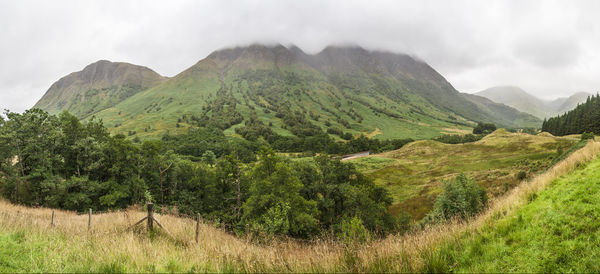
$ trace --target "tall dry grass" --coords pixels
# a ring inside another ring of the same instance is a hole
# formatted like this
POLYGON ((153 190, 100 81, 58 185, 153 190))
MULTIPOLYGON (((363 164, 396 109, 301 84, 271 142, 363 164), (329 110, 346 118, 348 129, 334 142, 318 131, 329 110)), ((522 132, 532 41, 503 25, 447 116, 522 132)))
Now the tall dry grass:
POLYGON ((25 230, 27 234, 36 234, 56 238, 54 252, 67 254, 75 250, 83 253, 78 255, 83 260, 95 260, 93 264, 106 265, 116 261, 122 261, 129 271, 145 272, 154 268, 147 266, 155 264, 157 271, 166 270, 160 266, 176 264, 182 272, 192 269, 202 272, 207 271, 225 272, 238 271, 258 272, 281 271, 323 271, 335 269, 341 250, 335 244, 323 242, 308 244, 290 240, 277 240, 267 246, 262 246, 232 235, 205 223, 200 224, 199 244, 195 242, 195 220, 159 214, 154 215, 168 231, 169 236, 162 233, 150 238, 145 231, 145 223, 131 229, 130 226, 147 215, 143 212, 132 210, 92 215, 91 231, 87 232, 88 214, 78 215, 74 212, 55 210, 55 227, 49 226, 53 209, 41 208, 30 208, 11 204, 5 201, 0 201, 0 232, 12 232, 25 230))
MULTIPOLYGON (((548 171, 518 186, 503 196, 494 200, 485 212, 469 222, 456 222, 429 227, 421 231, 403 235, 395 235, 359 246, 347 247, 331 241, 317 241, 309 244, 288 240, 278 240, 268 245, 260 245, 231 235, 209 224, 201 223, 199 243, 194 243, 195 221, 189 219, 157 214, 156 216, 168 230, 170 235, 158 235, 150 238, 142 229, 126 229, 145 216, 144 212, 132 209, 123 211, 93 215, 91 231, 87 231, 88 216, 66 211, 56 210, 55 227, 50 227, 51 209, 39 208, 29 208, 0 201, 0 232, 26 231, 29 238, 34 239, 51 238, 52 252, 70 255, 76 261, 81 261, 84 269, 63 268, 69 270, 102 271, 93 266, 110 264, 117 261, 125 265, 127 271, 141 272, 173 270, 177 271, 222 272, 298 272, 375 271, 383 270, 401 272, 423 270, 425 255, 442 242, 458 237, 463 233, 473 231, 496 218, 509 214, 527 202, 528 195, 542 190, 553 180, 600 155, 600 142, 590 141, 587 145, 560 162, 548 171)), ((46 265, 44 260, 51 260, 47 258, 31 258, 29 263, 46 265)))

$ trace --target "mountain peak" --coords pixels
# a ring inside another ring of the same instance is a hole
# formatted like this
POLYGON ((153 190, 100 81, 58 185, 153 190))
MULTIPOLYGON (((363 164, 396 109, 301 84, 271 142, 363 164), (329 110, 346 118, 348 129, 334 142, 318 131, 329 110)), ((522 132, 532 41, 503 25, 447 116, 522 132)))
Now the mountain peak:
MULTIPOLYGON (((146 67, 122 62, 113 62, 106 60, 100 60, 86 66, 83 70, 71 73, 55 82, 51 86, 41 99, 38 101, 34 107, 43 109, 52 113, 56 113, 62 110, 68 110, 81 118, 87 114, 76 109, 89 100, 85 99, 92 94, 106 93, 103 102, 98 102, 97 105, 107 107, 114 105, 117 101, 121 100, 149 87, 159 84, 167 78, 146 67)), ((100 97, 96 96, 94 100, 99 100, 100 97)))

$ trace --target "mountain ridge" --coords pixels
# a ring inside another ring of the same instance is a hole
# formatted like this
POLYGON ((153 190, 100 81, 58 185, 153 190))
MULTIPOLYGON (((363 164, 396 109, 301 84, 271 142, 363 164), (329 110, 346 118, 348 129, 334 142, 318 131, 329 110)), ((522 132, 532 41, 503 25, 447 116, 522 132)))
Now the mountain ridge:
POLYGON ((520 111, 531 114, 541 119, 552 117, 570 110, 577 106, 577 104, 584 102, 591 94, 584 92, 577 92, 567 97, 562 97, 551 100, 544 100, 537 97, 516 86, 497 86, 474 93, 476 95, 484 97, 496 102, 501 103, 514 108, 520 111))
POLYGON ((254 44, 246 47, 225 48, 215 51, 175 76, 141 90, 106 108, 92 113, 102 119, 115 132, 125 132, 142 136, 159 136, 165 133, 183 133, 190 127, 211 125, 220 128, 230 135, 246 132, 251 128, 268 125, 274 133, 286 136, 296 135, 300 132, 315 134, 319 131, 338 132, 343 131, 355 135, 366 134, 380 128, 382 132, 377 138, 428 138, 442 134, 447 128, 464 129, 474 126, 477 121, 489 122, 500 121, 500 126, 517 127, 534 127, 542 121, 522 113, 516 113, 519 119, 499 118, 488 105, 465 98, 441 75, 426 63, 408 55, 381 51, 370 51, 357 46, 348 47, 330 46, 315 54, 307 54, 298 47, 292 46, 254 44))

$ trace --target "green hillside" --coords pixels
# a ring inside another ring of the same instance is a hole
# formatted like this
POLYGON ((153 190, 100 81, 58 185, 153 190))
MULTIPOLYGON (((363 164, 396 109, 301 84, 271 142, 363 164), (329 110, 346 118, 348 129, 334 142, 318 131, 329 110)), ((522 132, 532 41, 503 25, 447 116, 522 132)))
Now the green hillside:
POLYGON ((84 118, 101 110, 111 107, 120 102, 143 90, 163 82, 166 78, 145 67, 124 63, 102 60, 86 66, 82 71, 72 73, 62 78, 53 84, 45 94, 36 104, 33 108, 40 108, 46 110, 51 114, 55 114, 63 110, 67 110, 80 118, 84 118))
POLYGON ((526 205, 511 214, 489 223, 474 233, 467 233, 459 239, 450 242, 439 248, 439 254, 443 254, 440 264, 446 267, 445 271, 468 272, 529 272, 599 272, 600 266, 597 262, 600 255, 600 224, 598 220, 600 216, 600 158, 586 165, 582 165, 575 171, 552 182, 547 189, 539 193, 533 193, 528 196, 526 205))
POLYGON ((407 55, 365 50, 357 47, 329 47, 314 55, 306 54, 296 47, 252 45, 252 46, 216 51, 190 68, 161 84, 133 95, 112 107, 95 114, 105 122, 113 132, 124 132, 141 137, 160 136, 166 133, 181 133, 194 126, 213 126, 223 130, 229 135, 256 132, 258 128, 269 127, 274 133, 284 136, 308 136, 328 131, 333 137, 339 133, 364 134, 377 138, 428 138, 445 133, 460 131, 472 127, 475 121, 487 121, 510 127, 537 127, 541 122, 526 114, 515 113, 516 119, 499 118, 493 110, 481 107, 460 95, 444 78, 428 65, 407 55))
POLYGON ((520 111, 516 109, 506 105, 499 103, 493 101, 484 97, 472 94, 462 93, 464 97, 475 104, 481 109, 486 110, 486 111, 495 115, 495 122, 499 124, 531 125, 534 125, 534 127, 539 127, 540 122, 539 118, 520 111))
POLYGON ((433 207, 435 199, 441 190, 442 182, 453 178, 462 173, 473 178, 488 190, 489 194, 493 197, 499 196, 522 182, 516 175, 523 170, 530 177, 548 167, 554 159, 574 144, 577 140, 565 137, 554 137, 546 134, 532 135, 521 133, 512 133, 500 129, 478 141, 472 143, 458 144, 445 144, 430 140, 413 142, 397 150, 358 159, 350 160, 361 171, 373 178, 377 184, 386 186, 391 192, 394 198, 394 203, 391 208, 394 213, 407 212, 416 220, 423 218, 433 207))

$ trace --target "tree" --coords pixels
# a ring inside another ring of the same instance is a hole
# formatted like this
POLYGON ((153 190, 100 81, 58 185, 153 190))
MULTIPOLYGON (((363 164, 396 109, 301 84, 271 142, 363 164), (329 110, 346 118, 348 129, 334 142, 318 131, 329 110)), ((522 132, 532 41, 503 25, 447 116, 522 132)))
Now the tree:
POLYGON ((202 161, 211 166, 215 164, 216 162, 216 157, 214 153, 210 150, 206 150, 202 155, 202 161))
POLYGON ((475 183, 473 179, 469 178, 463 174, 459 174, 455 179, 444 183, 443 191, 437 198, 434 205, 434 209, 427 218, 434 220, 447 220, 453 218, 465 219, 474 215, 482 211, 487 204, 488 200, 486 190, 482 187, 475 183))
POLYGON ((473 134, 488 134, 496 130, 496 126, 494 124, 490 123, 482 123, 480 122, 473 130, 473 134))
POLYGON ((18 171, 15 175, 12 188, 13 196, 12 194, 13 201, 22 201, 29 205, 44 205, 44 198, 41 193, 44 180, 54 177, 55 168, 60 167, 63 161, 58 151, 58 145, 61 133, 55 116, 51 116, 39 109, 32 109, 26 111, 22 114, 7 112, 5 114, 8 120, 4 122, 3 129, 2 140, 6 146, 11 147, 11 151, 15 157, 10 161, 16 161, 18 171))
POLYGON ((394 231, 399 227, 396 218, 388 212, 388 207, 392 204, 392 199, 388 191, 382 187, 375 185, 373 181, 357 171, 352 164, 342 162, 338 160, 333 160, 326 156, 315 157, 315 167, 300 163, 293 166, 304 186, 300 194, 307 199, 317 201, 319 212, 319 222, 326 230, 333 226, 339 230, 342 220, 357 217, 369 230, 379 232, 387 232, 394 231))
POLYGON ((315 234, 318 230, 316 215, 318 214, 316 201, 307 200, 303 197, 299 193, 303 186, 298 177, 293 171, 288 164, 282 161, 271 150, 263 149, 260 153, 260 161, 251 172, 250 176, 253 182, 250 188, 249 196, 243 206, 244 210, 243 221, 256 227, 266 228, 281 234, 288 232, 293 236, 306 238, 315 234), (274 228, 269 226, 276 223, 285 223, 289 223, 289 231, 274 228), (273 220, 274 217, 279 217, 279 220, 273 220))
POLYGON ((113 208, 122 208, 136 201, 135 197, 140 197, 145 188, 144 181, 140 175, 140 168, 142 160, 140 154, 139 147, 136 146, 122 134, 118 134, 113 137, 110 137, 107 142, 103 143, 101 148, 103 155, 100 163, 102 176, 99 176, 100 185, 102 196, 99 198, 101 206, 113 208))
POLYGON ((216 167, 217 177, 219 188, 224 198, 223 203, 224 216, 228 216, 228 223, 233 224, 239 222, 242 216, 243 204, 247 197, 249 190, 249 184, 247 178, 243 177, 241 164, 238 158, 238 154, 237 153, 228 155, 219 160, 216 167))
POLYGON ((200 213, 207 217, 217 217, 214 213, 221 210, 223 197, 217 185, 216 175, 214 170, 203 164, 199 165, 188 160, 180 160, 175 164, 174 169, 176 183, 176 203, 180 212, 186 214, 193 215, 200 213))
POLYGON ((555 135, 563 135, 584 133, 588 132, 591 133, 600 134, 600 95, 596 94, 589 97, 584 104, 580 104, 574 109, 561 115, 544 120, 542 127, 542 131, 545 131, 555 135))

